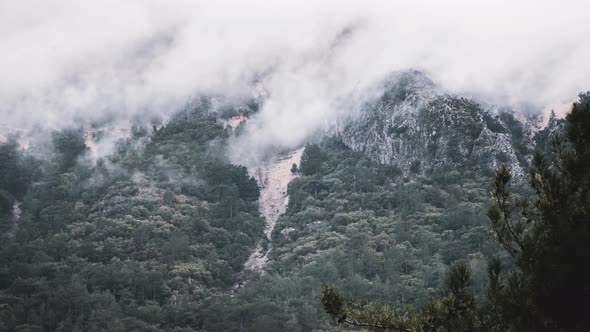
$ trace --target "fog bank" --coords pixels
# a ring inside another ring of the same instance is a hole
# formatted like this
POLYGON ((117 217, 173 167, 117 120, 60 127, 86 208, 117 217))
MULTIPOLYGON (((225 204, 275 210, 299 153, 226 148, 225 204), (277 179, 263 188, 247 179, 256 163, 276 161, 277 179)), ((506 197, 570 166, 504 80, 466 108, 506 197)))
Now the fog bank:
POLYGON ((57 128, 110 118, 125 120, 169 115, 198 95, 258 96, 264 100, 261 112, 251 123, 253 128, 236 149, 242 151, 269 145, 296 146, 317 129, 354 108, 367 96, 367 89, 393 71, 411 68, 423 70, 449 91, 477 97, 492 103, 515 105, 526 104, 542 109, 548 105, 570 101, 578 92, 590 89, 590 44, 584 42, 590 33, 589 4, 584 1, 394 1, 174 1, 152 0, 83 2, 23 0, 0 2, 0 131, 39 126, 57 128))

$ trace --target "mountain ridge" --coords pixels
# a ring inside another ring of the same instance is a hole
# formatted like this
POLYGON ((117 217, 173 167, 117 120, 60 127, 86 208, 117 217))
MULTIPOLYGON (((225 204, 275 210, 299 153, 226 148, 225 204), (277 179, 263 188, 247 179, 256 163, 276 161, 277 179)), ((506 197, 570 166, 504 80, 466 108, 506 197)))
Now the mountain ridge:
POLYGON ((517 177, 524 176, 527 160, 530 156, 532 143, 532 131, 516 117, 513 111, 500 110, 495 114, 474 100, 445 92, 424 74, 418 71, 406 71, 394 74, 383 83, 384 88, 381 96, 374 100, 366 103, 360 110, 341 124, 335 131, 345 144, 354 150, 363 152, 373 160, 399 167, 406 176, 426 172, 430 173, 439 168, 456 170, 468 165, 478 172, 488 172, 497 166, 497 160, 511 164, 517 177), (516 135, 522 141, 518 147, 514 141, 516 135))

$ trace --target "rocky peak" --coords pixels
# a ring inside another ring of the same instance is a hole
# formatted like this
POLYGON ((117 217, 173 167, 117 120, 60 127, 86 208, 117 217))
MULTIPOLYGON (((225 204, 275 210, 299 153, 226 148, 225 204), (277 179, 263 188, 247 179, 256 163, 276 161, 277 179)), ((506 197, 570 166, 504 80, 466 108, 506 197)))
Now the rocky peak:
POLYGON ((368 103, 338 131, 344 143, 355 150, 364 152, 373 159, 386 164, 396 165, 407 175, 452 170, 467 170, 479 172, 488 172, 497 166, 497 162, 504 162, 512 165, 517 176, 523 175, 530 143, 530 137, 522 123, 510 111, 492 112, 473 100, 447 93, 442 90, 425 75, 417 70, 392 74, 383 84, 383 91, 380 97, 368 103))

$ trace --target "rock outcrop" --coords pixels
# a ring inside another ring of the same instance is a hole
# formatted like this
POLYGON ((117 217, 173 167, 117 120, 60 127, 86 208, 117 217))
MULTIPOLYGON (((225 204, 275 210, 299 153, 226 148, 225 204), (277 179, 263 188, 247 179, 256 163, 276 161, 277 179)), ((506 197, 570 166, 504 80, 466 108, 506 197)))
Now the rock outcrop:
POLYGON ((381 97, 367 104, 356 114, 350 118, 337 131, 345 144, 355 150, 363 152, 373 159, 383 163, 398 166, 406 176, 428 172, 469 169, 475 171, 488 171, 496 167, 498 162, 505 162, 512 166, 517 177, 523 175, 530 147, 532 142, 525 126, 509 111, 495 111, 485 108, 473 100, 457 96, 444 92, 423 73, 416 71, 408 71, 394 74, 384 83, 381 97))

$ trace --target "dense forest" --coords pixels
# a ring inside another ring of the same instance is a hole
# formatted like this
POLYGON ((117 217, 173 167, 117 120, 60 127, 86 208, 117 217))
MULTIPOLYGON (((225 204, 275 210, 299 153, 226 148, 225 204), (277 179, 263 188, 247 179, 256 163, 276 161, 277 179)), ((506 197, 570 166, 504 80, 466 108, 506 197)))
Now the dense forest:
MULTIPOLYGON (((51 133, 47 147, 22 150, 15 137, 0 145, 0 331, 329 331, 348 328, 401 331, 529 331, 543 326, 561 331, 583 331, 588 325, 583 313, 587 311, 588 205, 590 110, 590 95, 583 95, 566 121, 552 118, 548 126, 534 135, 536 148, 543 151, 533 157, 528 179, 511 179, 509 164, 494 172, 483 164, 428 168, 414 162, 408 175, 396 166, 382 164, 347 146, 338 134, 323 136, 306 145, 298 172, 302 175, 288 185, 288 211, 280 217, 273 232, 269 263, 264 272, 243 274, 243 264, 263 234, 264 221, 258 210, 259 186, 243 166, 231 164, 225 156, 227 145, 243 128, 224 127, 223 118, 257 112, 256 104, 214 112, 206 99, 181 111, 162 127, 136 124, 128 136, 119 139, 112 153, 95 161, 89 160, 85 129, 71 128, 51 133)), ((522 154, 518 160, 525 164, 529 147, 523 146, 523 125, 509 113, 501 114, 522 154)), ((97 140, 104 134, 98 125, 91 133, 97 140)))
POLYGON ((590 92, 581 95, 561 127, 561 132, 541 133, 540 140, 545 142, 541 145, 546 151, 537 151, 532 160, 528 179, 532 194, 515 193, 512 186, 513 178, 510 166, 503 164, 496 170, 492 188, 492 203, 487 213, 490 223, 491 235, 512 259, 508 270, 496 256, 488 257, 486 295, 484 299, 477 299, 477 273, 464 261, 450 267, 441 295, 432 299, 417 310, 392 306, 386 303, 368 302, 345 295, 329 284, 322 289, 322 300, 325 309, 337 323, 377 331, 587 331, 590 326, 589 314, 590 286, 587 263, 590 258, 590 212, 590 92))
POLYGON ((224 293, 231 285, 255 242, 262 234, 263 223, 256 204, 260 191, 254 179, 248 176, 245 168, 227 163, 219 152, 229 134, 216 116, 208 113, 208 107, 202 105, 178 115, 162 128, 150 130, 139 126, 132 128, 130 137, 120 140, 113 154, 92 164, 84 161, 85 145, 82 129, 68 129, 53 133, 51 157, 42 159, 26 156, 13 139, 1 147, 1 197, 3 229, 6 233, 14 225, 9 225, 13 205, 17 201, 22 211, 14 239, 3 235, 0 259, 0 330, 39 331, 130 331, 198 329, 205 317, 199 314, 212 294, 224 293))

